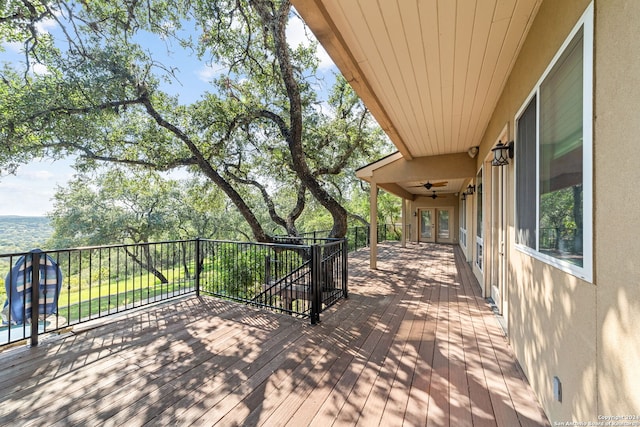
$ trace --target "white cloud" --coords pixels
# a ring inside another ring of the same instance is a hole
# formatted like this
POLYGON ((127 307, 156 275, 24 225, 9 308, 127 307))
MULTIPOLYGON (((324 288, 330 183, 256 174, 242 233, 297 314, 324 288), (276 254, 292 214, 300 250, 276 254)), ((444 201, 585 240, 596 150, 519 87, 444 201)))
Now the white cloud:
POLYGON ((215 64, 210 64, 202 67, 195 72, 200 80, 208 83, 215 78, 225 73, 226 69, 222 66, 215 64))
MULTIPOLYGON (((310 29, 306 28, 301 19, 294 15, 289 21, 287 27, 287 37, 292 47, 296 47, 301 44, 304 46, 309 46, 312 41, 316 41, 315 37, 310 29)), ((317 42, 316 56, 319 58, 319 68, 322 70, 326 70, 335 67, 333 61, 323 47, 317 42)))
POLYGON ((57 185, 64 186, 73 176, 72 159, 53 162, 45 160, 37 160, 19 167, 16 175, 0 176, 0 198, 3 202, 0 206, 0 215, 43 216, 52 209, 52 199, 55 193, 57 185))
POLYGON ((47 19, 37 23, 35 26, 38 33, 41 34, 45 34, 50 32, 57 27, 57 22, 53 19, 47 19))
POLYGON ((296 47, 300 45, 306 46, 310 45, 310 41, 307 32, 308 31, 305 26, 303 22, 297 17, 293 17, 288 21, 286 32, 287 38, 292 47, 296 47))
POLYGON ((28 179, 44 180, 48 180, 54 178, 55 176, 51 171, 45 170, 28 170, 24 172, 23 176, 28 179))
POLYGON ((320 61, 319 66, 320 70, 328 70, 334 68, 336 68, 334 62, 326 51, 322 46, 323 45, 318 44, 317 55, 320 61))
POLYGON ((51 74, 46 65, 39 63, 33 63, 31 66, 31 71, 36 75, 47 75, 51 74))
POLYGON ((15 53, 22 53, 23 45, 23 43, 19 42, 5 42, 1 44, 6 50, 15 53))
MULTIPOLYGON (((53 30, 58 27, 58 22, 54 18, 49 18, 38 22, 35 26, 38 33, 43 34, 49 33, 53 30)), ((54 15, 59 18, 63 16, 63 14, 61 10, 54 11, 54 15)))

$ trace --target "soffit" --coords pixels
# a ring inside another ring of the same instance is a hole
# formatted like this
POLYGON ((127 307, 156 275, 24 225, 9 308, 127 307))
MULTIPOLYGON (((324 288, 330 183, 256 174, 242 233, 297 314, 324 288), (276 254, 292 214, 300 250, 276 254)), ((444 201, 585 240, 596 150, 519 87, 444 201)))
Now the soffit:
POLYGON ((293 4, 345 76, 362 98, 403 156, 407 159, 461 152, 479 144, 529 28, 542 0, 377 0, 292 0, 293 4))
POLYGON ((458 153, 435 156, 426 156, 409 160, 399 155, 398 152, 358 169, 356 173, 357 177, 368 182, 373 182, 395 195, 408 199, 414 199, 420 196, 426 196, 454 194, 464 191, 469 181, 469 178, 474 176, 476 171, 476 161, 465 153, 458 153))

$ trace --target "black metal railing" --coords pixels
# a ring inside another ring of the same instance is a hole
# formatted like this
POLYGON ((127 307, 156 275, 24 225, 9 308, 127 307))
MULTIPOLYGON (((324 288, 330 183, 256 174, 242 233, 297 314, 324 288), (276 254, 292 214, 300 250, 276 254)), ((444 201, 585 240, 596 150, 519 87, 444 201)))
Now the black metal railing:
POLYGON ((301 317, 310 318, 312 323, 317 323, 320 312, 340 299, 347 297, 347 255, 345 239, 329 239, 297 237, 295 238, 280 238, 284 243, 270 244, 247 242, 242 243, 210 240, 201 240, 202 254, 202 269, 199 282, 199 292, 220 298, 237 301, 301 317))
MULTIPOLYGON (((197 239, 136 244, 102 246, 6 254, 0 254, 0 291, 0 304, 4 303, 0 328, 0 346, 30 338, 32 346, 38 344, 38 335, 61 330, 70 326, 157 302, 193 293, 209 295, 290 314, 317 322, 322 311, 340 299, 348 297, 348 272, 347 253, 369 245, 369 227, 351 227, 344 239, 328 239, 329 230, 306 233, 300 237, 282 237, 277 244, 268 244, 197 239)), ((378 226, 378 241, 400 240, 400 225, 383 224, 378 226)))
MULTIPOLYGON (((348 228, 346 238, 348 242, 348 251, 351 252, 369 246, 370 240, 370 226, 358 226, 348 228)), ((386 241, 399 241, 401 238, 402 228, 402 224, 379 224, 377 230, 378 230, 377 237, 378 243, 386 241)), ((313 238, 324 237, 328 236, 331 230, 322 230, 316 231, 302 233, 302 236, 313 238)), ((410 235, 410 224, 406 224, 405 228, 406 237, 410 235)))
POLYGON ((321 311, 342 298, 347 297, 347 239, 294 238, 275 244, 205 240, 199 239, 138 244, 91 247, 0 255, 0 272, 6 272, 0 296, 0 304, 4 303, 0 328, 0 346, 30 338, 32 345, 38 345, 38 335, 61 330, 70 326, 146 305, 192 293, 209 295, 287 313, 317 322, 321 311))
POLYGON ((0 330, 0 346, 29 338, 32 345, 37 345, 39 334, 56 331, 73 325, 186 294, 194 291, 194 245, 184 241, 90 247, 0 255, 0 271, 6 274, 0 295, 0 302, 3 306, 0 330), (39 286, 31 285, 39 282, 39 286))

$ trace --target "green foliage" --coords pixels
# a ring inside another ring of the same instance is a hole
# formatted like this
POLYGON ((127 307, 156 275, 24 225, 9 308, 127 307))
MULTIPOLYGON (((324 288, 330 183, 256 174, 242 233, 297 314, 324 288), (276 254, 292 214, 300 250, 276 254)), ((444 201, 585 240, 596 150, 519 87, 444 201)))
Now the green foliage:
POLYGON ((575 204, 573 187, 570 187, 559 190, 542 194, 541 197, 540 212, 541 216, 540 221, 540 228, 549 228, 561 230, 566 233, 569 233, 576 229, 576 224, 574 214, 574 208, 575 204))
POLYGON ((161 179, 156 172, 144 171, 125 171, 113 168, 100 175, 77 175, 67 188, 59 188, 55 196, 54 208, 50 215, 55 230, 51 243, 58 248, 119 243, 135 243, 162 240, 175 222, 170 202, 178 197, 172 182, 161 179))
POLYGON ((218 295, 244 299, 250 299, 256 296, 265 280, 265 268, 267 252, 258 247, 252 246, 240 246, 230 243, 217 246, 217 250, 213 256, 213 273, 204 276, 213 279, 203 284, 204 289, 218 295))
MULTIPOLYGON (((8 171, 36 157, 78 156, 78 171, 86 173, 95 169, 98 161, 162 171, 185 167, 219 189, 227 198, 224 207, 233 206, 245 221, 242 231, 264 241, 272 230, 296 235, 296 222, 312 199, 329 213, 336 234, 346 231, 346 213, 342 205, 354 195, 352 168, 389 149, 366 109, 341 77, 326 100, 317 95, 325 90, 315 77, 318 63, 314 43, 296 46, 288 45, 285 28, 294 17, 289 2, 264 0, 178 1, 114 2, 105 0, 49 3, 9 0, 4 10, 17 12, 0 23, 1 41, 22 41, 25 63, 6 65, 0 73, 0 140, 0 165, 8 171), (221 68, 221 72, 211 80, 210 90, 193 99, 181 98, 182 84, 179 80, 184 57, 221 68), (36 29, 46 21, 55 23, 48 32, 36 29)), ((75 211, 58 206, 54 216, 75 219, 55 226, 69 235, 57 234, 58 243, 112 239, 138 241, 158 235, 158 221, 171 221, 166 211, 137 216, 114 204, 107 210, 95 183, 78 179, 61 199, 72 201, 75 211), (121 230, 131 225, 127 235, 121 230)), ((121 183, 121 193, 141 191, 139 206, 149 205, 154 197, 132 183, 121 183)), ((116 192, 121 181, 115 176, 98 183, 116 192)), ((183 233, 201 232, 206 225, 193 223, 183 233)), ((173 190, 153 183, 168 198, 173 190)))
POLYGON ((43 250, 49 248, 45 243, 54 231, 48 218, 44 217, 0 216, 0 253, 9 253, 26 252, 32 249, 39 248, 43 250))

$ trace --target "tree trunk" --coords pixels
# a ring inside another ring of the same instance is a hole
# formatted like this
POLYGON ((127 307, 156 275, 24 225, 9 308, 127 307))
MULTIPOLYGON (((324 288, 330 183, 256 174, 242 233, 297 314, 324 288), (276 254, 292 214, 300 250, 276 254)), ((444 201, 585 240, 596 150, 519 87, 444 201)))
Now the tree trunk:
POLYGON ((132 252, 126 247, 125 248, 126 253, 141 267, 147 271, 155 276, 163 284, 167 284, 168 280, 161 271, 157 270, 153 264, 150 253, 148 244, 143 244, 138 246, 141 247, 145 260, 139 258, 136 253, 132 252))
POLYGON ((255 0, 252 4, 264 24, 273 34, 275 46, 275 53, 286 89, 289 101, 289 111, 290 125, 285 135, 292 158, 293 167, 298 177, 319 203, 329 211, 333 220, 333 226, 329 237, 345 237, 347 230, 347 212, 321 185, 311 172, 307 163, 302 142, 302 103, 298 84, 293 70, 286 37, 286 26, 288 22, 291 5, 288 1, 283 1, 278 10, 272 15, 269 5, 271 3, 263 0, 255 0))

